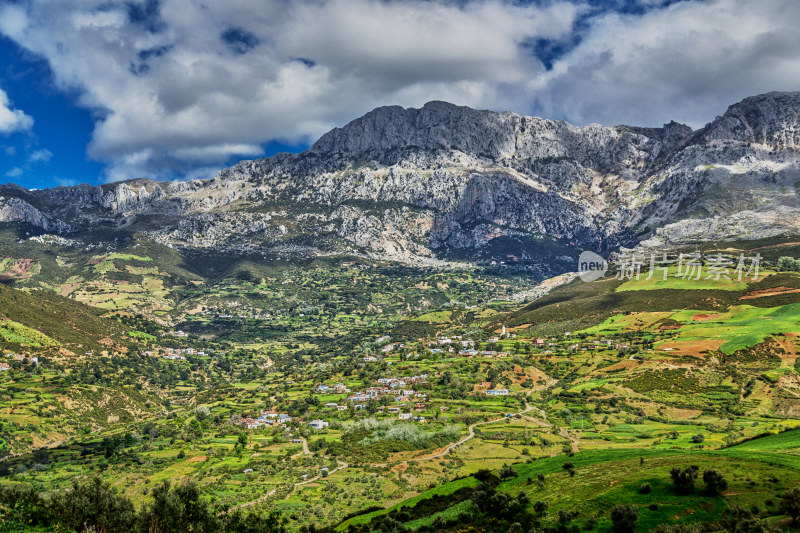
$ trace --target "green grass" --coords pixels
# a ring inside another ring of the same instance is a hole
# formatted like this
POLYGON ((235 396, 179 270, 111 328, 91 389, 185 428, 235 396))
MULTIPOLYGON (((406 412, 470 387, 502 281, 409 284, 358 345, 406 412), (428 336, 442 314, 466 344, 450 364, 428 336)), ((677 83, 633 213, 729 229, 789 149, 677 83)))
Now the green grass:
MULTIPOLYGON (((670 267, 665 280, 662 271, 656 269, 648 280, 649 272, 642 273, 639 277, 627 280, 615 289, 617 292, 665 289, 694 290, 717 290, 738 291, 746 288, 750 279, 738 280, 738 275, 731 272, 728 273, 729 279, 722 277, 718 279, 711 278, 707 279, 706 267, 704 267, 699 280, 695 279, 696 273, 690 277, 677 277, 678 271, 677 267, 670 267)), ((760 275, 769 274, 765 270, 760 275)))
POLYGON ((412 507, 421 500, 430 498, 435 495, 444 496, 451 494, 462 488, 469 487, 474 487, 480 483, 475 477, 467 477, 442 484, 436 487, 388 508, 353 517, 338 525, 334 531, 344 531, 351 525, 364 525, 376 518, 382 516, 398 509, 404 506, 408 506, 412 507))
POLYGON ((758 308, 747 306, 736 306, 719 318, 701 321, 693 321, 682 326, 676 338, 678 340, 699 340, 724 339, 725 341, 720 348, 723 353, 730 354, 737 350, 756 345, 772 335, 781 333, 800 332, 800 304, 791 304, 773 308, 758 308))
POLYGON ((58 345, 58 342, 49 337, 45 334, 16 322, 9 320, 0 320, 0 337, 11 343, 17 344, 30 347, 49 347, 58 345))
POLYGON ((769 451, 792 450, 800 448, 800 428, 779 433, 750 440, 726 449, 732 452, 751 451, 769 451))

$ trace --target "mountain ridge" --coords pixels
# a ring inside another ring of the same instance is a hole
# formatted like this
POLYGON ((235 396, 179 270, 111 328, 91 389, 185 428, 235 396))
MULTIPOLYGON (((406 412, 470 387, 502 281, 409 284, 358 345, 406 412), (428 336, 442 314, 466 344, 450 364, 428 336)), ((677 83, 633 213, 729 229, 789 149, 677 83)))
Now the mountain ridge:
POLYGON ((718 237, 730 240, 769 237, 779 234, 800 234, 800 202, 795 185, 800 179, 800 93, 773 92, 743 99, 698 131, 672 121, 659 128, 590 125, 576 126, 563 121, 478 110, 434 100, 421 108, 381 107, 325 134, 305 152, 243 161, 219 172, 215 179, 171 182, 136 179, 99 186, 83 185, 32 191, 13 185, 0 186, 0 222, 24 222, 59 235, 76 237, 99 228, 143 235, 180 250, 215 253, 304 255, 359 253, 406 262, 507 258, 534 263, 550 274, 567 270, 571 255, 585 248, 607 253, 621 246, 672 246, 718 237))

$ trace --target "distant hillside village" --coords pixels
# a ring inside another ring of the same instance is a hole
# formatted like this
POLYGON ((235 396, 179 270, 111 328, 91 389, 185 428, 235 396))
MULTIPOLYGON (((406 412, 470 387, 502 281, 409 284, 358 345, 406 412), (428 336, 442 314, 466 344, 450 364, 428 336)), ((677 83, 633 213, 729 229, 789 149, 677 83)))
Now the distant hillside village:
MULTIPOLYGON (((290 435, 291 430, 304 425, 315 430, 325 430, 333 421, 324 419, 341 412, 352 414, 361 410, 368 410, 372 415, 393 418, 397 420, 423 424, 429 421, 430 414, 449 410, 447 405, 431 405, 428 391, 434 388, 429 381, 430 377, 439 379, 443 373, 437 371, 434 376, 425 373, 409 376, 392 376, 390 370, 402 362, 409 362, 435 356, 456 358, 502 359, 515 357, 517 353, 504 349, 500 342, 509 341, 519 345, 515 334, 508 334, 503 326, 501 335, 481 341, 455 336, 440 336, 430 340, 421 339, 414 347, 404 342, 392 342, 389 336, 378 337, 373 343, 375 353, 362 356, 359 365, 380 365, 388 373, 353 391, 350 385, 340 382, 334 384, 318 383, 308 392, 313 396, 341 396, 337 401, 318 401, 313 412, 318 418, 308 419, 300 417, 294 418, 287 413, 269 409, 261 411, 258 417, 235 417, 231 422, 246 429, 282 428, 290 435), (500 349, 490 349, 494 345, 500 345, 500 349)), ((565 336, 527 339, 522 343, 529 352, 538 352, 543 357, 552 356, 557 350, 561 353, 592 350, 617 350, 624 352, 631 348, 631 343, 614 339, 571 340, 568 332, 565 336)), ((493 386, 492 381, 474 383, 474 393, 486 397, 504 397, 512 394, 509 388, 493 386)), ((166 349, 146 354, 159 354, 165 358, 184 358, 182 354, 202 354, 188 349, 166 349)))
POLYGON ((12 353, 5 353, 4 355, 6 359, 10 359, 12 363, 0 362, 0 371, 8 371, 15 367, 20 367, 24 365, 39 365, 40 361, 38 357, 12 353))

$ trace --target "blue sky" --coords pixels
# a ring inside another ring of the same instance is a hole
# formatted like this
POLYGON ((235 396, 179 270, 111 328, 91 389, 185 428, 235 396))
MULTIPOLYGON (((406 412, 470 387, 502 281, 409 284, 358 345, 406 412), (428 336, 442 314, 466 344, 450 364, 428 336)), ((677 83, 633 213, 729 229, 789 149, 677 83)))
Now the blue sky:
POLYGON ((94 184, 143 176, 163 180, 204 178, 237 161, 307 148, 319 135, 381 105, 418 106, 435 99, 482 108, 512 111, 574 122, 657 126, 674 119, 698 128, 743 97, 764 92, 800 89, 800 38, 793 24, 800 19, 800 3, 793 0, 585 0, 510 1, 504 0, 232 0, 210 3, 193 0, 60 0, 10 0, 0 5, 0 181, 38 188, 87 182, 94 184))

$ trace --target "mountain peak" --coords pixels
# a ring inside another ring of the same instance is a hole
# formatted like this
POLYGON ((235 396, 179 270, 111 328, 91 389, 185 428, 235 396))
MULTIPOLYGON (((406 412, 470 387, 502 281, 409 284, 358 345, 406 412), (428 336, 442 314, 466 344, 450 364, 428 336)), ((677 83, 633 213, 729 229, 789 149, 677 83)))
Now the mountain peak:
POLYGON ((800 92, 772 92, 749 97, 729 106, 725 113, 707 126, 705 136, 708 140, 720 140, 727 139, 764 144, 774 149, 800 148, 800 92))
POLYGON ((513 141, 514 129, 508 127, 509 120, 519 119, 518 115, 469 108, 442 101, 430 101, 420 109, 395 106, 379 107, 342 127, 332 130, 321 137, 311 148, 312 152, 339 153, 350 155, 379 152, 384 153, 411 147, 430 149, 453 149, 478 154, 497 154, 500 146, 513 141))

